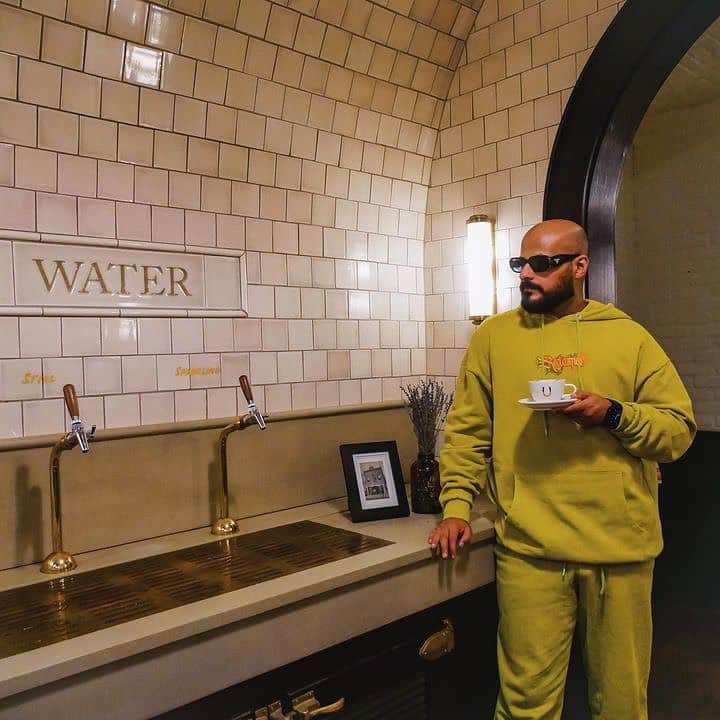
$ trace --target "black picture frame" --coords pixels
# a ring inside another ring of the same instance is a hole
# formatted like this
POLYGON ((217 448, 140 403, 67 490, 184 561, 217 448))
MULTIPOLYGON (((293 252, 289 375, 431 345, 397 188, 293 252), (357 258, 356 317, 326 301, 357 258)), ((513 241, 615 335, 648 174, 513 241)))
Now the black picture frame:
POLYGON ((367 443, 345 444, 339 447, 347 490, 349 510, 353 523, 409 516, 410 513, 396 441, 384 441, 367 443))

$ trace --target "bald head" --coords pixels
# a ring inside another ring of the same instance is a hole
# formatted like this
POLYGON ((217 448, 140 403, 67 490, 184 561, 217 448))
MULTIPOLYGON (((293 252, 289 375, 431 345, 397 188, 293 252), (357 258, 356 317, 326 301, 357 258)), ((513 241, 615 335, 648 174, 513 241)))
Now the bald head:
POLYGON ((523 238, 521 248, 521 255, 525 260, 538 256, 545 256, 559 259, 559 264, 548 267, 537 266, 536 271, 528 261, 523 265, 520 274, 521 305, 529 312, 542 313, 552 313, 559 316, 578 311, 585 305, 584 294, 584 283, 589 264, 587 235, 581 226, 569 220, 554 219, 542 222, 532 227, 523 238))
POLYGON ((576 223, 568 220, 558 219, 544 221, 532 227, 526 234, 523 240, 523 247, 527 245, 534 248, 538 252, 552 256, 558 254, 581 254, 586 255, 588 251, 588 240, 584 229, 576 223))

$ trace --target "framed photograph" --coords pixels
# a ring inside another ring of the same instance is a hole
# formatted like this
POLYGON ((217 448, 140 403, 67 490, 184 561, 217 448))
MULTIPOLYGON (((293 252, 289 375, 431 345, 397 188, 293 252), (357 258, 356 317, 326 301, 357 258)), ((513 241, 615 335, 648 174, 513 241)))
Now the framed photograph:
POLYGON ((405 516, 409 515, 409 510, 396 441, 340 445, 340 452, 348 495, 348 503, 352 521, 359 522, 405 516))

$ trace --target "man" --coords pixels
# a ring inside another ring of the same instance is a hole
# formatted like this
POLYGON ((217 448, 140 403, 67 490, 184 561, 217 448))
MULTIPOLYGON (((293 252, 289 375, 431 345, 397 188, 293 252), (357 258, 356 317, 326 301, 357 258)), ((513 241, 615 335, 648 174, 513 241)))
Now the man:
POLYGON ((469 516, 473 498, 484 491, 496 506, 496 577, 499 609, 498 660, 501 686, 495 713, 496 720, 560 720, 572 637, 577 622, 581 634, 593 720, 646 720, 652 627, 650 602, 654 559, 663 548, 658 506, 657 463, 676 460, 689 448, 696 430, 690 399, 672 363, 649 333, 616 308, 584 299, 583 288, 589 264, 587 238, 580 225, 556 219, 538 224, 523 237, 521 257, 510 259, 511 268, 520 275, 521 307, 488 319, 475 331, 459 371, 454 403, 446 424, 446 443, 440 455, 444 519, 428 538, 432 548, 448 558, 471 539, 469 516), (539 413, 517 402, 528 395, 528 380, 559 377, 579 387, 570 406, 539 413))

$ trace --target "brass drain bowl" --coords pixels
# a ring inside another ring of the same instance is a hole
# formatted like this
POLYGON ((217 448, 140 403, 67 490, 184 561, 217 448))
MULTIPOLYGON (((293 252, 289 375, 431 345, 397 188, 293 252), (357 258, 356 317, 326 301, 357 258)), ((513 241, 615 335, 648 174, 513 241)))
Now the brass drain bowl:
POLYGON ((176 551, 5 591, 0 593, 0 657, 7 657, 263 582, 386 546, 391 542, 309 521, 303 521, 270 529, 224 539, 176 551))

